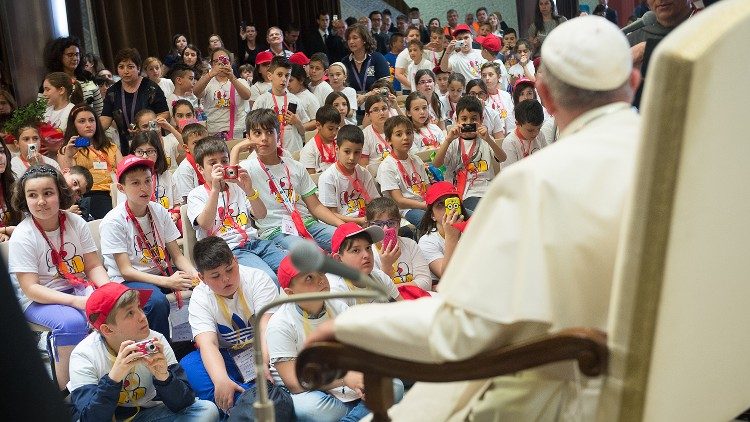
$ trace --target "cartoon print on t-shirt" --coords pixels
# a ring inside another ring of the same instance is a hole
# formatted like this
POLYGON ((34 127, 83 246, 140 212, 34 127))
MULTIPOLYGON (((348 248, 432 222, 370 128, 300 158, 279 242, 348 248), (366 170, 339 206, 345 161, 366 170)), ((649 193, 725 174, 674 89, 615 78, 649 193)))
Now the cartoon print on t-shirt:
MULTIPOLYGON (((278 189, 282 192, 277 192, 275 195, 276 201, 278 203, 284 203, 284 198, 280 195, 283 193, 292 203, 296 203, 299 199, 299 195, 295 191, 289 179, 285 176, 284 176, 277 180, 279 184, 278 189)), ((270 191, 273 192, 274 189, 273 186, 274 183, 270 178, 268 181, 270 191)))
POLYGON ((170 209, 171 205, 170 200, 166 193, 166 187, 161 184, 157 183, 155 193, 156 202, 162 205, 166 209, 170 209))
POLYGON ((412 192, 422 197, 424 192, 425 194, 427 190, 427 185, 425 181, 423 181, 421 175, 417 172, 413 172, 410 177, 412 182, 412 184, 409 188, 412 192))
POLYGON ((381 143, 377 143, 376 148, 377 156, 380 156, 382 160, 386 159, 390 154, 390 152, 387 146, 386 146, 381 143))
POLYGON ((213 97, 215 101, 215 108, 225 108, 230 107, 231 102, 229 94, 220 89, 215 91, 213 97))
POLYGON ((485 160, 481 159, 480 160, 469 163, 467 170, 472 173, 479 172, 484 172, 488 171, 488 164, 485 160))
POLYGON ((145 227, 142 226, 147 240, 152 247, 150 249, 143 241, 140 236, 136 234, 133 241, 134 243, 134 248, 141 264, 145 266, 150 266, 153 262, 155 256, 163 267, 165 264, 166 252, 164 248, 156 242, 154 234, 151 228, 147 226, 145 227))
MULTIPOLYGON (((73 274, 83 272, 84 268, 84 264, 83 257, 77 253, 75 245, 69 242, 65 242, 62 246, 62 250, 59 252, 61 260, 57 269, 59 276, 64 272, 73 274)), ((48 249, 46 253, 46 263, 49 272, 56 268, 52 258, 52 250, 48 249)))
POLYGON ((220 206, 217 208, 219 217, 221 218, 221 225, 217 232, 224 234, 233 229, 235 221, 240 227, 244 227, 248 224, 249 220, 247 213, 243 212, 239 212, 239 208, 237 202, 231 202, 228 207, 220 206))
POLYGON ((396 267, 394 276, 392 278, 393 284, 399 284, 413 282, 414 276, 411 271, 409 265, 405 262, 399 262, 396 267))
POLYGON ((244 321, 241 317, 234 313, 231 314, 232 321, 231 323, 232 327, 229 327, 220 323, 217 323, 217 330, 220 336, 227 342, 233 345, 233 348, 241 349, 250 344, 254 336, 252 321, 252 315, 248 321, 244 321))
POLYGON ((353 189, 350 191, 345 191, 340 194, 339 202, 341 207, 346 207, 346 214, 348 215, 356 213, 360 216, 364 216, 364 213, 366 208, 366 204, 359 191, 353 189))
POLYGON ((470 61, 469 62, 469 68, 472 75, 476 78, 478 78, 480 74, 480 66, 478 62, 474 60, 470 61))
POLYGON ((140 376, 135 372, 131 372, 122 380, 122 387, 119 394, 118 405, 122 405, 138 401, 146 395, 146 388, 140 386, 140 376))

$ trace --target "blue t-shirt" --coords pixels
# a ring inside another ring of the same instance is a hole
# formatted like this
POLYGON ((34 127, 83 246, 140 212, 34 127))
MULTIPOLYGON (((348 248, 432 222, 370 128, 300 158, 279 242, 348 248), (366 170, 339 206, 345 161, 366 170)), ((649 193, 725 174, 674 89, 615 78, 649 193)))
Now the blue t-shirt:
POLYGON ((389 64, 392 83, 395 91, 401 91, 401 85, 399 80, 395 78, 395 66, 397 55, 391 52, 389 52, 383 56, 389 64))

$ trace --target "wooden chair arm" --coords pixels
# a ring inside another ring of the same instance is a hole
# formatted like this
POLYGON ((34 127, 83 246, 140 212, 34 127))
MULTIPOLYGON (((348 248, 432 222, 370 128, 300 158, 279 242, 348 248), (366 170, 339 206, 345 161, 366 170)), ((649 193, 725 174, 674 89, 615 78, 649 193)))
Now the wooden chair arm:
POLYGON ((478 355, 467 360, 432 364, 415 362, 379 355, 356 347, 336 342, 325 342, 315 343, 301 352, 296 361, 296 372, 301 385, 307 389, 316 389, 331 382, 349 370, 359 371, 364 374, 369 406, 378 420, 387 420, 387 415, 378 414, 392 404, 392 390, 389 401, 386 388, 391 388, 390 379, 397 378, 413 381, 432 382, 448 382, 489 378, 513 373, 551 363, 573 359, 577 360, 581 372, 588 376, 598 376, 605 372, 608 359, 608 352, 605 332, 590 328, 570 328, 521 343, 507 346, 478 355), (371 391, 379 391, 389 403, 374 406, 371 391))

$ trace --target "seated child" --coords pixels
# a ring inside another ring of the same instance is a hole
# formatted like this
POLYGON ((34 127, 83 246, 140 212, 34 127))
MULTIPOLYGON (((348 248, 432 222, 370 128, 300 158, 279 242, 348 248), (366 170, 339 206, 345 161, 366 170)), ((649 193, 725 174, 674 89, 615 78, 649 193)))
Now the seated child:
POLYGON ((433 184, 428 190, 427 197, 428 210, 418 228, 420 233, 424 233, 420 238, 418 243, 423 256, 427 262, 432 273, 433 284, 438 283, 446 268, 461 236, 461 222, 465 221, 467 217, 461 203, 457 189, 450 183, 445 181, 433 184))
MULTIPOLYGON (((333 258, 364 273, 369 275, 387 291, 391 299, 398 301, 403 300, 396 286, 388 275, 382 271, 374 268, 374 260, 372 248, 373 243, 382 242, 384 235, 383 229, 377 226, 363 228, 355 223, 344 223, 336 229, 332 241, 332 254, 333 258)), ((349 280, 337 275, 327 274, 331 291, 353 291, 358 288, 349 280)), ((349 306, 353 306, 358 303, 365 303, 368 299, 341 299, 349 306)))
POLYGON ((324 106, 319 108, 315 116, 316 122, 317 132, 313 139, 305 144, 300 154, 300 162, 307 170, 311 174, 320 173, 333 165, 336 161, 336 138, 342 118, 338 111, 332 106, 324 106))
MULTIPOLYGON (((69 168, 63 168, 62 173, 66 183, 72 194, 73 204, 67 211, 80 215, 84 220, 89 221, 93 220, 88 211, 79 205, 79 201, 84 195, 90 191, 93 184, 93 177, 90 171, 86 167, 76 165, 69 168)), ((6 195, 6 199, 10 197, 10 195, 6 195)))
POLYGON ((67 386, 71 393, 71 403, 75 408, 81 421, 136 420, 186 420, 217 421, 219 416, 216 406, 209 401, 197 400, 166 338, 160 333, 150 329, 142 308, 148 301, 151 290, 132 290, 118 283, 109 283, 93 292, 86 305, 86 317, 95 330, 74 348, 71 361, 70 381, 67 386), (147 346, 140 342, 149 339, 153 341, 151 350, 144 352, 147 346))
MULTIPOLYGON (((318 390, 307 390, 301 386, 296 375, 295 365, 297 356, 302 349, 308 333, 347 308, 341 301, 336 299, 283 304, 272 316, 268 324, 267 337, 272 374, 276 383, 285 386, 292 394, 296 420, 330 422, 338 421, 345 417, 349 420, 359 420, 370 412, 362 398, 363 377, 361 373, 351 371, 318 390)), ((286 257, 281 263, 278 274, 279 281, 287 295, 330 291, 328 280, 324 273, 301 273, 293 265, 290 258, 286 257)), ((394 380, 394 395, 397 402, 403 392, 403 386, 399 380, 394 380)))
POLYGON ((267 209, 260 197, 259 190, 254 187, 253 180, 260 181, 261 177, 251 176, 246 170, 235 166, 229 166, 229 152, 225 141, 216 137, 210 137, 200 140, 195 147, 195 156, 198 167, 206 183, 193 189, 188 196, 187 213, 189 220, 196 230, 196 236, 198 240, 215 235, 224 240, 242 265, 265 271, 275 282, 278 266, 286 253, 269 240, 259 239, 257 231, 250 223, 250 219, 264 219, 267 214, 267 209), (237 174, 229 174, 233 170, 237 174))
MULTIPOLYGON (((265 383, 266 368, 255 368, 253 341, 258 340, 252 324, 254 315, 263 307, 278 297, 278 289, 264 271, 240 265, 225 241, 217 237, 211 236, 196 242, 193 252, 193 259, 201 276, 201 283, 194 289, 189 306, 189 320, 193 337, 198 349, 185 356, 180 362, 185 370, 188 380, 199 398, 214 401, 222 411, 229 412, 242 392, 255 396, 256 378, 265 383)), ((269 395, 275 404, 276 420, 283 421, 290 420, 293 410, 293 405, 288 392, 269 383, 269 395)), ((260 332, 264 334, 272 312, 262 315, 259 325, 260 332)), ((261 337, 264 353, 264 362, 268 363, 266 337, 261 337)), ((252 412, 252 408, 244 409, 236 408, 232 411, 252 412)))
POLYGON ((308 75, 310 78, 310 90, 317 98, 321 105, 325 103, 328 96, 333 90, 329 84, 324 79, 328 70, 329 62, 327 55, 321 52, 313 54, 310 58, 310 62, 308 68, 308 75))
POLYGON ((445 135, 441 129, 436 125, 430 122, 429 104, 426 98, 419 92, 412 92, 407 97, 405 102, 406 114, 411 120, 415 130, 414 141, 410 150, 411 154, 416 154, 422 151, 432 150, 436 150, 445 139, 445 135))
MULTIPOLYGON (((130 144, 130 153, 140 158, 148 159, 154 163, 154 179, 152 185, 153 190, 151 200, 157 202, 171 213, 173 221, 177 222, 180 215, 180 206, 182 203, 182 197, 178 194, 176 183, 171 172, 168 167, 168 159, 160 141, 160 136, 157 131, 149 130, 137 132, 132 138, 130 144)), ((122 198, 118 198, 119 203, 122 198)))
POLYGON ((371 173, 357 164, 360 160, 360 156, 364 142, 363 131, 354 125, 346 125, 339 130, 336 142, 336 150, 337 160, 335 165, 331 166, 322 173, 318 181, 320 202, 331 210, 337 217, 346 222, 354 222, 361 225, 365 223, 365 209, 370 200, 380 196, 371 173))
POLYGON ((171 115, 174 115, 174 108, 177 102, 181 100, 187 101, 193 108, 197 118, 200 120, 205 120, 205 116, 198 97, 192 92, 195 85, 195 74, 193 69, 183 64, 177 64, 171 71, 172 80, 174 84, 174 91, 166 96, 167 104, 171 115))
POLYGON ((135 118, 138 132, 155 131, 164 151, 167 168, 172 169, 177 169, 178 160, 184 153, 180 147, 181 133, 174 127, 163 117, 157 117, 155 113, 148 109, 144 109, 137 112, 135 118), (166 130, 170 133, 166 136, 162 136, 162 129, 166 130))
POLYGON ((397 241, 386 246, 387 241, 376 242, 375 245, 377 253, 374 253, 375 263, 375 268, 380 270, 387 274, 398 287, 412 285, 427 291, 432 290, 432 281, 429 267, 417 243, 410 238, 397 236, 401 219, 398 207, 391 198, 376 198, 368 204, 366 215, 366 226, 374 225, 382 228, 388 237, 397 241))
POLYGON ((483 107, 482 120, 483 125, 487 127, 489 134, 498 140, 502 139, 515 128, 515 122, 512 116, 513 110, 512 104, 508 101, 506 109, 495 110, 492 103, 488 98, 488 92, 487 87, 484 81, 480 79, 475 79, 468 82, 466 86, 466 94, 481 99, 483 107))
POLYGON ((455 182, 464 202, 465 207, 471 211, 475 209, 480 199, 484 196, 495 173, 493 166, 494 161, 502 162, 506 155, 483 123, 483 106, 480 100, 471 96, 465 96, 460 99, 457 105, 457 123, 449 128, 446 141, 440 146, 433 160, 434 166, 442 166, 444 163, 446 168, 445 175, 446 180, 455 182))
POLYGON ((272 110, 260 109, 251 111, 246 120, 248 141, 254 145, 257 155, 242 161, 239 165, 249 172, 253 180, 258 181, 256 186, 268 211, 264 218, 258 218, 257 223, 261 238, 271 240, 283 249, 290 250, 294 244, 304 238, 313 240, 323 249, 330 251, 334 227, 343 223, 333 212, 319 202, 317 188, 302 164, 286 157, 281 157, 277 142, 279 122, 272 110))
POLYGON ((452 126, 456 121, 456 105, 459 100, 464 94, 466 83, 465 77, 459 73, 451 73, 448 79, 447 94, 441 98, 441 106, 444 111, 445 109, 446 126, 452 126))
POLYGON ((169 316, 170 306, 165 293, 185 291, 193 287, 197 272, 183 255, 176 241, 180 235, 168 211, 158 203, 151 201, 153 190, 152 183, 154 172, 154 163, 150 159, 128 155, 118 164, 116 176, 118 181, 117 188, 126 198, 105 216, 100 225, 101 249, 108 275, 112 281, 121 282, 128 287, 153 291, 144 309, 150 325, 153 329, 169 338, 170 334, 169 316), (174 271, 173 265, 179 270, 174 271))
POLYGON ((182 199, 183 204, 187 203, 187 197, 190 191, 197 187, 206 183, 198 168, 193 155, 194 147, 198 140, 208 136, 207 128, 199 123, 192 123, 185 126, 182 131, 182 136, 185 149, 185 159, 179 164, 178 168, 173 175, 176 182, 178 194, 182 199))
POLYGON ((15 143, 21 154, 12 158, 10 164, 15 180, 19 180, 26 170, 35 164, 46 164, 51 166, 60 171, 58 162, 41 153, 42 140, 36 125, 24 125, 13 132, 15 143))
MULTIPOLYGON (((310 119, 303 125, 306 131, 311 131, 316 129, 316 121, 314 117, 322 104, 313 93, 309 90, 309 78, 305 69, 306 66, 292 62, 291 67, 291 72, 287 86, 289 92, 297 96, 300 102, 298 106, 304 108, 307 115, 310 119)), ((300 52, 295 54, 302 56, 305 54, 300 52)), ((304 62, 300 56, 300 62, 304 62)))
MULTIPOLYGON (((531 99, 539 101, 539 100, 535 86, 535 82, 525 78, 520 78, 515 82, 512 98, 514 106, 516 106, 522 101, 531 99)), ((542 107, 544 114, 544 121, 541 128, 541 132, 544 136, 548 144, 554 143, 558 135, 558 130, 554 116, 550 115, 542 103, 542 107)))
POLYGON ((502 147, 507 157, 502 164, 504 168, 540 150, 549 144, 540 130, 544 121, 544 115, 541 104, 535 99, 521 101, 515 109, 516 129, 503 140, 502 147))
POLYGON ((391 147, 391 153, 378 167, 377 178, 383 194, 392 198, 400 208, 402 216, 412 224, 416 226, 422 218, 427 207, 424 201, 424 196, 426 192, 429 180, 422 160, 409 152, 413 143, 414 127, 408 117, 402 116, 396 116, 388 119, 384 127, 386 138, 391 147))
POLYGON ((291 69, 291 63, 284 57, 274 57, 269 68, 271 83, 271 90, 260 95, 253 104, 252 110, 264 108, 272 110, 280 123, 279 146, 291 152, 299 151, 304 144, 305 124, 310 120, 298 97, 287 90, 291 69))
POLYGON ((381 163, 390 153, 390 144, 385 140, 384 127, 385 123, 389 116, 389 105, 386 97, 379 95, 370 95, 365 99, 364 108, 366 116, 369 120, 370 124, 363 129, 364 139, 364 144, 361 157, 359 163, 363 166, 375 163, 381 163))
POLYGON ((44 164, 31 166, 16 183, 12 199, 12 207, 27 216, 17 225, 9 242, 8 269, 20 286, 19 299, 26 320, 50 328, 56 361, 55 370, 60 389, 65 388, 69 375, 68 371, 70 355, 74 346, 88 334, 88 328, 83 315, 91 283, 101 286, 110 281, 97 253, 97 248, 87 224, 80 216, 64 211, 73 205, 72 196, 61 173, 51 166, 44 164))

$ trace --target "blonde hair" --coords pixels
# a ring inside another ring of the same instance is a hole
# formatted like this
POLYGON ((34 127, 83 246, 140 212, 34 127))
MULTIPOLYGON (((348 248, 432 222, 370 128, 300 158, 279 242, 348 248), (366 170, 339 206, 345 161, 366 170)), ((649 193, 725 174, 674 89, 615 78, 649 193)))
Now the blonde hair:
POLYGON ((150 66, 155 63, 158 63, 160 67, 164 65, 163 64, 157 57, 150 56, 152 57, 148 57, 143 61, 142 66, 144 70, 146 69, 150 66))

